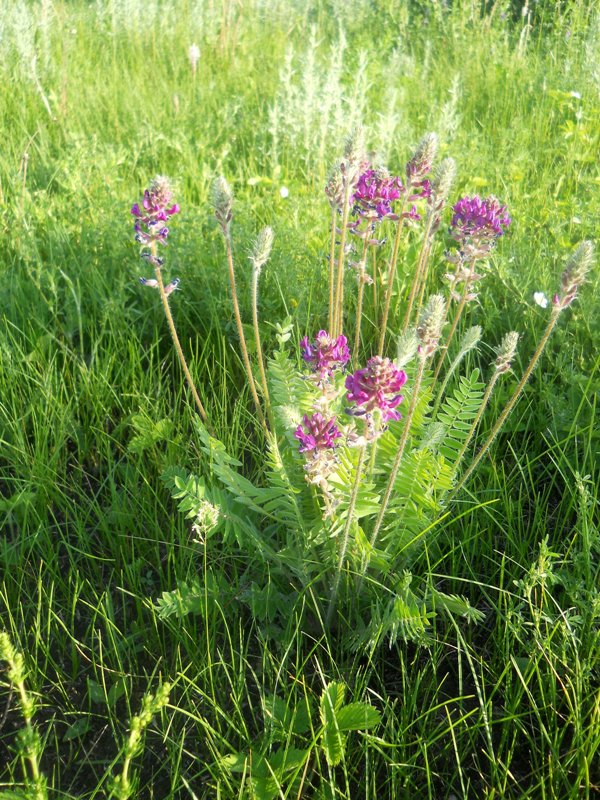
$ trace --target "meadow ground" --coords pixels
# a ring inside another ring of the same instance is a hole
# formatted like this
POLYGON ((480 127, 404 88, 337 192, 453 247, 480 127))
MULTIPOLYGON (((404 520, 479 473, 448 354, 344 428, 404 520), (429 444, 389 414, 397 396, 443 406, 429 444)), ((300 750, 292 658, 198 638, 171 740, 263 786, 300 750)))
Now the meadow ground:
MULTIPOLYGON (((495 251, 479 304, 469 312, 491 345, 512 328, 523 334, 513 377, 492 399, 481 424, 489 430, 544 328, 546 312, 533 301, 533 292, 555 293, 565 260, 582 239, 593 239, 600 222, 600 11, 594 2, 487 3, 484 15, 478 2, 291 0, 110 0, 32 3, 3 0, 0 27, 0 226, 0 626, 25 658, 25 687, 36 705, 28 740, 16 673, 0 672, 0 797, 46 796, 32 776, 38 761, 51 797, 125 797, 127 789, 109 779, 127 769, 139 798, 556 798, 589 798, 600 794, 600 536, 598 510, 600 284, 598 268, 564 315, 508 423, 469 484, 464 513, 454 512, 411 568, 451 593, 460 594, 484 615, 478 625, 445 615, 432 617, 426 643, 399 638, 367 652, 348 649, 333 631, 318 631, 297 606, 285 625, 243 601, 252 582, 252 558, 216 536, 200 545, 161 477, 167 467, 203 470, 193 416, 156 293, 140 286, 139 246, 133 241, 130 208, 155 173, 173 177, 181 210, 167 251, 169 275, 182 278, 172 304, 185 352, 216 433, 258 483, 263 460, 239 353, 222 243, 209 202, 213 177, 225 174, 235 193, 234 241, 243 318, 249 324, 247 253, 257 230, 267 223, 275 229, 275 246, 261 282, 261 322, 266 353, 275 347, 275 324, 291 315, 295 340, 325 324, 329 208, 322 188, 351 126, 364 124, 368 145, 399 172, 424 132, 437 131, 443 155, 457 159, 455 194, 496 194, 509 208, 514 223, 495 251), (378 725, 348 735, 337 766, 330 765, 319 742, 319 697, 331 680, 345 683, 348 700, 368 702, 381 712, 378 725), (197 578, 203 587, 216 564, 234 592, 203 591, 193 613, 177 613, 177 596, 160 597, 197 578), (168 704, 157 702, 141 748, 127 737, 146 691, 155 692, 162 680, 172 683, 168 704), (25 757, 37 730, 39 758, 25 757), (201 51, 195 71, 188 57, 192 43, 201 51), (310 760, 297 755, 311 744, 310 760)), ((409 278, 401 269, 390 329, 399 324, 409 278)), ((364 352, 378 335, 374 324, 363 328, 364 352)), ((489 346, 472 363, 489 363, 489 346)))

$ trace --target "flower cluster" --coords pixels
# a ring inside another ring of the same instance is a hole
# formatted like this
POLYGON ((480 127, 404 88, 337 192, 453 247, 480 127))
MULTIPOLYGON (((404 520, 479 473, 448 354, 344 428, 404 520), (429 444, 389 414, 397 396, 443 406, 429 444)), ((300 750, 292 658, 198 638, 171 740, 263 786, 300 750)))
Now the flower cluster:
POLYGON ((358 408, 351 411, 354 416, 362 415, 375 409, 380 409, 382 422, 401 419, 400 412, 395 410, 404 398, 399 392, 406 381, 407 377, 405 372, 396 368, 391 359, 374 356, 367 363, 366 368, 358 370, 347 377, 345 385, 347 390, 348 400, 355 403, 358 408))
POLYGON ((471 243, 484 247, 489 246, 506 231, 502 230, 510 225, 511 219, 507 212, 506 206, 502 205, 494 196, 483 199, 476 195, 472 197, 464 196, 453 207, 453 215, 451 223, 452 234, 457 241, 471 243))
POLYGON ((334 339, 324 330, 320 330, 312 343, 306 335, 300 342, 301 353, 303 360, 310 364, 314 374, 317 385, 323 385, 332 377, 334 370, 345 365, 351 359, 346 337, 341 335, 334 339))
POLYGON ((311 416, 305 415, 303 419, 303 424, 298 426, 294 435, 301 443, 299 448, 301 453, 317 450, 321 450, 335 447, 335 441, 342 436, 341 432, 335 423, 337 418, 326 419, 320 412, 315 412, 311 416))
POLYGON ((145 190, 141 205, 136 202, 131 209, 131 213, 136 219, 134 227, 136 234, 136 241, 143 245, 150 246, 156 243, 166 244, 169 229, 163 223, 181 210, 176 203, 172 203, 173 193, 168 179, 158 175, 151 183, 149 188, 145 190))
POLYGON ((353 197, 354 211, 358 216, 374 220, 380 220, 392 214, 392 202, 400 198, 404 190, 401 180, 397 177, 390 176, 386 171, 369 168, 361 174, 358 180, 353 197))

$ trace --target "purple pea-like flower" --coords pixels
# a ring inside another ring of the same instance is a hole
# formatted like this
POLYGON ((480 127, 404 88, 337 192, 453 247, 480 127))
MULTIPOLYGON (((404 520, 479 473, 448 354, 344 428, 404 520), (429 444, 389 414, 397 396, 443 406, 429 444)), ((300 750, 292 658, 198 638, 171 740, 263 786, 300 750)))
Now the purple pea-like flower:
POLYGON ((396 368, 391 359, 374 356, 367 363, 366 368, 358 370, 347 377, 345 382, 348 400, 363 408, 350 412, 359 415, 379 408, 384 422, 401 419, 401 414, 394 409, 402 402, 403 396, 398 393, 407 380, 406 372, 396 368))
POLYGON ((381 170, 367 169, 359 178, 353 195, 354 211, 358 216, 370 218, 374 220, 380 220, 392 213, 391 203, 401 197, 405 190, 400 178, 391 176, 381 170))
POLYGON ((172 203, 173 193, 168 179, 158 175, 151 183, 149 188, 145 190, 141 205, 137 202, 132 206, 131 213, 136 219, 134 227, 136 241, 143 245, 151 245, 156 242, 166 244, 169 228, 162 224, 172 216, 180 211, 178 204, 172 203))
POLYGON ((483 199, 476 195, 472 197, 462 197, 453 207, 453 215, 451 223, 453 237, 460 242, 467 242, 479 245, 491 245, 495 239, 504 234, 505 230, 511 223, 511 219, 507 212, 507 207, 503 205, 493 196, 483 199))
POLYGON ((320 412, 315 412, 311 416, 305 415, 303 418, 303 425, 299 425, 293 435, 300 441, 300 452, 319 451, 336 447, 335 441, 343 435, 335 424, 336 418, 326 419, 320 412))
POLYGON ((312 343, 306 335, 300 342, 301 353, 303 360, 310 364, 318 382, 325 382, 332 377, 334 370, 345 365, 350 360, 350 355, 346 337, 341 335, 336 338, 331 337, 327 331, 320 329, 312 343))

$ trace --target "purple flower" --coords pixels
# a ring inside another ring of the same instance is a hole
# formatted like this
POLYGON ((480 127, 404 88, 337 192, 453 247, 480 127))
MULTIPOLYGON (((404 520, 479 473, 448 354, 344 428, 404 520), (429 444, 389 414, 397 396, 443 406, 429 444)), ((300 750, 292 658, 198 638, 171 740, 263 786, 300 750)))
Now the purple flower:
POLYGON ((354 414, 363 414, 376 408, 381 411, 383 422, 401 419, 400 413, 394 410, 402 401, 404 397, 398 392, 406 382, 407 377, 405 372, 396 368, 391 359, 374 356, 367 363, 366 368, 357 371, 347 377, 345 382, 348 400, 355 402, 357 406, 365 406, 354 414))
POLYGON ((367 169, 359 178, 353 195, 354 211, 357 215, 370 218, 376 220, 380 220, 392 213, 391 203, 400 198, 401 194, 405 191, 401 180, 397 177, 390 176, 382 170, 367 169))
POLYGON ((511 224, 511 219, 507 212, 507 208, 503 205, 493 196, 483 199, 476 195, 471 198, 467 196, 459 200, 453 207, 453 215, 451 223, 454 238, 461 242, 465 241, 479 245, 491 245, 493 241, 505 232, 502 228, 507 228, 511 224))
POLYGON ((343 436, 335 424, 336 418, 334 417, 328 420, 319 412, 315 412, 311 416, 305 415, 303 418, 303 425, 299 425, 293 435, 300 441, 300 452, 305 452, 322 450, 335 447, 335 440, 343 436))
POLYGON ((141 205, 136 202, 131 209, 131 213, 136 219, 134 227, 136 241, 143 245, 150 245, 156 241, 165 245, 169 230, 163 223, 175 214, 179 213, 180 209, 176 203, 171 204, 173 193, 168 179, 158 175, 151 183, 149 188, 145 190, 141 205))
POLYGON ((303 360, 310 364, 317 377, 317 382, 324 382, 331 378, 334 370, 345 365, 350 358, 346 337, 342 335, 334 339, 324 330, 320 330, 312 343, 306 335, 301 341, 300 346, 303 360))

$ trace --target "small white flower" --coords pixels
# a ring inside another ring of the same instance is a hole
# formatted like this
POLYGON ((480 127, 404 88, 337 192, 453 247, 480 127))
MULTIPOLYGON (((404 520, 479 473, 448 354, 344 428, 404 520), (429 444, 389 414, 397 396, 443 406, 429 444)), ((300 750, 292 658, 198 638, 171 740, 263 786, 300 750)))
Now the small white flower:
POLYGON ((279 191, 279 193, 282 199, 284 199, 288 198, 289 194, 289 190, 286 186, 282 186, 279 191))
POLYGON ((547 308, 549 300, 543 292, 535 292, 533 296, 535 303, 542 308, 547 308))

